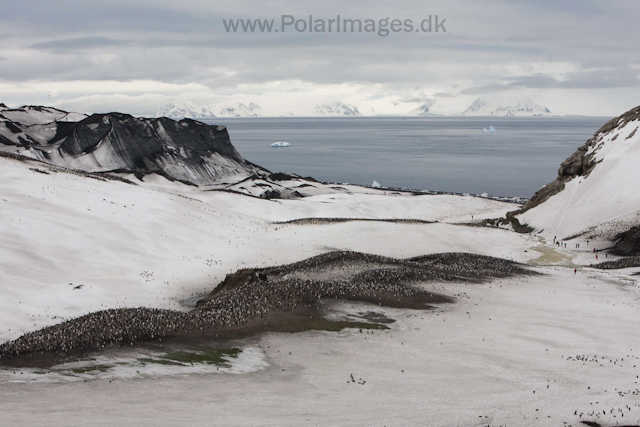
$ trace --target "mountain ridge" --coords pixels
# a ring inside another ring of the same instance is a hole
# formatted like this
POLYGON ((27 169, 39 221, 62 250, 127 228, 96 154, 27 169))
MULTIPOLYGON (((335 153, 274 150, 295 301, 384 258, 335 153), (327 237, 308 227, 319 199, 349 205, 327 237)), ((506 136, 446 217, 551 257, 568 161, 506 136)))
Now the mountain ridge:
POLYGON ((347 103, 335 102, 336 103, 316 104, 313 109, 313 112, 315 115, 327 117, 358 117, 362 116, 362 115, 356 106, 347 103))
POLYGON ((430 111, 431 107, 436 103, 436 99, 431 99, 424 102, 420 105, 405 115, 407 116, 416 117, 420 117, 439 116, 439 114, 435 114, 430 111))
MULTIPOLYGON (((513 100, 510 102, 493 103, 481 97, 475 100, 465 111, 455 114, 432 113, 431 109, 437 102, 437 98, 423 98, 417 106, 418 101, 392 102, 393 107, 382 105, 382 111, 369 104, 365 104, 364 110, 352 104, 340 101, 324 103, 317 103, 311 108, 303 108, 295 113, 290 111, 283 116, 302 117, 394 117, 471 116, 516 117, 553 117, 553 113, 547 108, 527 99, 513 100), (361 112, 368 111, 367 115, 361 112)), ((201 106, 189 101, 176 101, 162 105, 155 113, 155 117, 168 117, 178 121, 183 118, 204 119, 210 119, 218 117, 245 118, 254 117, 283 117, 282 112, 275 113, 254 102, 219 103, 201 106)))
POLYGON ((155 114, 155 118, 166 117, 176 120, 180 120, 184 118, 197 119, 209 119, 221 117, 260 117, 260 112, 261 108, 258 104, 251 102, 247 104, 240 102, 229 104, 214 104, 206 106, 201 106, 189 101, 177 101, 165 104, 158 109, 155 114))
POLYGON ((229 177, 244 177, 262 173, 266 170, 244 160, 231 143, 226 126, 209 125, 192 119, 174 120, 166 117, 154 118, 141 118, 117 112, 90 115, 76 122, 64 121, 71 113, 47 107, 35 107, 21 110, 5 110, 0 113, 0 150, 17 153, 58 166, 92 172, 123 172, 139 174, 159 174, 171 179, 198 185, 212 184, 229 177), (16 111, 21 121, 32 123, 27 125, 10 119, 6 111, 16 111), (47 119, 53 116, 62 119, 40 124, 44 113, 47 119))
POLYGON ((467 109, 457 116, 484 116, 507 117, 536 117, 553 116, 549 109, 534 102, 529 99, 517 100, 514 105, 504 105, 500 104, 496 106, 490 102, 482 98, 477 98, 467 109))
POLYGON ((245 117, 260 117, 261 107, 257 104, 251 101, 248 105, 242 102, 238 102, 238 103, 226 105, 221 106, 219 110, 215 109, 212 105, 210 108, 214 111, 219 111, 218 116, 221 117, 234 117, 238 118, 245 117))
POLYGON ((176 120, 180 120, 184 118, 199 119, 215 118, 216 116, 210 108, 201 106, 189 101, 180 101, 176 102, 172 102, 164 105, 156 111, 155 118, 166 117, 176 120))

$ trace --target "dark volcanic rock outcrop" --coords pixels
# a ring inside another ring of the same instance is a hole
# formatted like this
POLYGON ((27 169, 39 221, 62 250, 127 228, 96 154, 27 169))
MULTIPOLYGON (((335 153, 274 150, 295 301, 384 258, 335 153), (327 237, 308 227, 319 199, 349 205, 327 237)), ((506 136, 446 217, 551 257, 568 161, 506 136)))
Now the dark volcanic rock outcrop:
POLYGON ((640 255, 640 227, 636 226, 624 232, 620 233, 615 237, 616 243, 614 247, 610 252, 612 254, 624 256, 636 256, 640 255))
POLYGON ((139 118, 119 113, 95 114, 88 117, 46 107, 22 107, 18 109, 0 110, 0 145, 17 147, 29 156, 55 165, 92 172, 120 171, 141 174, 157 173, 171 179, 196 184, 212 184, 233 176, 246 176, 266 173, 263 169, 246 161, 232 145, 226 127, 209 125, 186 118, 178 122, 168 118, 139 118))

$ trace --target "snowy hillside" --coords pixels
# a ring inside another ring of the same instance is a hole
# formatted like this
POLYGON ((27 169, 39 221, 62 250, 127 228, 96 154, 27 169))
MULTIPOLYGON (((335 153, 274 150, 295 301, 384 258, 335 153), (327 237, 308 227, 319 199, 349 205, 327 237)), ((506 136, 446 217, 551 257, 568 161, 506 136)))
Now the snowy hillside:
POLYGON ((640 140, 640 106, 616 118, 611 120, 595 133, 594 137, 561 164, 557 179, 540 190, 524 207, 525 212, 517 216, 521 223, 526 223, 549 236, 557 236, 561 239, 577 235, 611 238, 616 234, 640 223, 640 140))
POLYGON ((333 117, 349 117, 362 116, 357 107, 350 104, 337 102, 330 104, 316 104, 313 110, 313 114, 318 116, 333 117))
POLYGON ((463 112, 459 115, 464 116, 498 116, 503 117, 514 116, 518 117, 551 116, 552 114, 548 108, 541 106, 530 100, 522 100, 507 104, 495 104, 479 97, 463 112))
POLYGON ((166 117, 176 120, 180 120, 184 118, 199 119, 215 118, 216 116, 210 108, 199 106, 192 102, 186 101, 181 101, 163 105, 156 113, 155 118, 166 117))
MULTIPOLYGON (((267 174, 201 187, 171 181, 158 174, 87 174, 5 154, 0 155, 0 343, 69 320, 86 329, 66 329, 74 334, 100 335, 106 328, 90 319, 110 318, 116 333, 138 323, 154 328, 157 321, 129 321, 113 312, 136 313, 171 308, 170 319, 198 311, 192 305, 238 269, 283 265, 333 251, 355 251, 401 259, 443 252, 468 252, 437 257, 461 276, 416 281, 413 285, 431 295, 448 295, 452 303, 435 303, 428 309, 390 308, 379 302, 331 299, 308 313, 253 313, 256 327, 269 332, 273 318, 286 320, 286 328, 301 326, 302 333, 261 333, 242 340, 244 325, 128 344, 129 334, 111 346, 86 353, 59 351, 7 360, 0 367, 0 425, 94 425, 105 419, 104 425, 127 425, 142 418, 155 425, 210 424, 214 412, 220 425, 303 425, 369 425, 455 425, 578 426, 584 421, 603 426, 639 424, 636 387, 640 321, 637 304, 640 292, 636 275, 577 267, 593 260, 588 249, 554 249, 537 236, 489 226, 483 220, 505 216, 515 205, 478 197, 450 195, 419 195, 382 189, 320 183, 293 175, 267 174), (468 282, 469 274, 483 274, 456 260, 473 257, 472 253, 532 263, 531 274, 468 282), (294 200, 266 200, 255 196, 274 191, 305 196, 294 200)), ((581 207, 583 214, 620 209, 606 204, 638 195, 637 184, 620 179, 597 191, 597 182, 617 173, 637 183, 632 163, 637 161, 640 108, 607 125, 585 148, 563 164, 561 176, 588 184, 598 197, 581 207)), ((108 122, 110 130, 97 145, 117 145, 117 151, 145 148, 145 135, 162 135, 162 153, 188 133, 200 138, 193 121, 149 120, 111 114, 57 126, 81 156, 100 155, 86 146, 108 122)), ((262 279, 255 271, 245 295, 219 308, 232 313, 249 301, 262 301, 262 279)), ((355 273, 348 262, 333 270, 299 270, 305 283, 355 273)), ((383 289, 366 272, 357 274, 371 290, 383 289)), ((33 336, 51 340, 50 329, 33 336)), ((396 283, 397 271, 381 272, 396 283)), ((564 193, 562 189, 530 213, 564 193)), ((295 293, 282 292, 285 301, 295 293)))
POLYGON ((74 122, 86 118, 86 114, 76 113, 71 113, 50 107, 30 106, 25 106, 14 109, 8 107, 4 104, 0 104, 0 149, 5 145, 17 146, 20 145, 37 145, 44 144, 53 139, 56 135, 58 127, 58 123, 63 123, 63 127, 68 122, 74 122))
POLYGON ((8 107, 4 104, 0 104, 0 120, 6 120, 16 122, 20 125, 24 126, 43 125, 55 122, 73 122, 81 120, 87 117, 87 114, 77 113, 71 113, 52 107, 30 106, 24 106, 14 109, 8 107))
MULTIPOLYGON (((199 292, 208 291, 229 272, 247 265, 266 265, 295 261, 326 251, 326 247, 338 247, 370 252, 418 255, 425 252, 424 240, 429 240, 429 251, 472 249, 480 253, 503 255, 520 252, 521 238, 505 230, 489 237, 480 227, 463 230, 457 225, 442 224, 422 225, 400 225, 386 222, 336 224, 328 234, 325 226, 306 226, 302 228, 286 228, 270 222, 315 217, 411 218, 456 222, 481 217, 504 215, 514 205, 475 197, 451 196, 414 196, 410 194, 385 195, 379 190, 350 186, 334 188, 320 184, 299 188, 318 195, 300 200, 271 201, 223 191, 209 191, 167 180, 157 175, 147 175, 142 182, 132 175, 127 176, 134 184, 49 168, 35 161, 22 162, 0 157, 0 217, 0 258, 3 264, 3 280, 0 286, 0 341, 16 337, 22 333, 100 308, 124 306, 179 307, 179 301, 199 292), (410 243, 399 230, 405 230, 415 238, 410 243), (488 244, 495 240, 502 242, 499 246, 488 244)), ((288 185, 303 185, 293 180, 288 185)))
POLYGON ((409 116, 418 117, 432 116, 437 115, 430 112, 430 108, 437 102, 434 98, 423 103, 419 106, 405 115, 409 116))
POLYGON ((117 171, 142 174, 157 173, 173 179, 196 184, 212 184, 228 177, 240 178, 262 173, 262 169, 245 161, 231 144, 226 127, 208 125, 185 118, 179 122, 164 117, 155 119, 137 118, 121 113, 95 114, 89 117, 46 107, 24 107, 20 109, 5 109, 0 112, 0 151, 10 151, 59 166, 91 172, 117 171), (70 119, 82 119, 76 123, 70 119))

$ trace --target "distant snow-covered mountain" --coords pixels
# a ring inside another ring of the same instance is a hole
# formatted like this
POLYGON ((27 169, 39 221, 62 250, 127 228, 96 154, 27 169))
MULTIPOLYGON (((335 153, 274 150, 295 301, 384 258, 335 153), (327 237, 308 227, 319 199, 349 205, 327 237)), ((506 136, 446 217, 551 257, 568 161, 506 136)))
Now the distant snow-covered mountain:
MULTIPOLYGON (((254 102, 219 103, 201 106, 189 101, 176 101, 164 105, 156 112, 155 117, 166 117, 176 120, 187 118, 198 120, 218 117, 231 118, 270 117, 295 116, 344 117, 359 117, 363 116, 380 117, 425 117, 442 115, 431 111, 436 102, 436 98, 424 99, 421 104, 414 108, 415 102, 404 101, 387 103, 377 102, 367 105, 361 105, 362 110, 352 104, 343 102, 323 103, 316 104, 311 108, 305 106, 285 114, 268 108, 265 112, 262 106, 254 102)), ((478 98, 462 113, 455 115, 460 116, 529 117, 552 116, 551 110, 528 99, 508 102, 495 102, 482 98, 478 98)))
POLYGON ((336 103, 326 104, 316 104, 313 110, 314 115, 320 116, 331 117, 340 117, 344 116, 357 117, 362 116, 357 107, 350 104, 337 102, 336 103))
POLYGON ((248 105, 241 102, 230 105, 224 105, 217 107, 210 106, 210 108, 218 112, 218 117, 257 117, 261 116, 261 107, 257 104, 251 101, 248 105))
POLYGON ((413 105, 415 105, 415 101, 401 101, 381 102, 377 102, 375 106, 380 109, 376 110, 372 107, 369 108, 370 112, 369 116, 376 117, 417 117, 442 116, 442 114, 436 114, 431 112, 431 108, 436 102, 436 98, 430 98, 422 101, 420 105, 410 110, 413 105))
POLYGON ((436 103, 436 99, 429 99, 413 110, 406 114, 407 116, 422 117, 428 116, 432 116, 437 115, 430 112, 430 108, 436 103))
POLYGON ((233 104, 215 104, 207 106, 201 106, 189 101, 178 101, 166 104, 159 109, 156 113, 156 118, 163 117, 167 117, 176 120, 181 120, 182 118, 201 119, 208 119, 218 117, 260 117, 261 108, 258 104, 251 102, 247 104, 240 102, 233 104))
POLYGON ((463 112, 458 115, 465 116, 495 116, 506 117, 511 116, 524 117, 551 116, 552 114, 548 108, 539 105, 529 99, 518 101, 509 105, 494 104, 482 98, 478 98, 463 112))
POLYGON ((374 109, 374 107, 370 107, 370 111, 369 116, 376 117, 390 117, 407 116, 407 110, 404 103, 402 103, 393 101, 388 103, 380 103, 377 105, 378 109, 374 109))
POLYGON ((163 105, 156 113, 155 118, 166 117, 176 120, 180 120, 184 118, 199 119, 215 118, 216 116, 210 108, 199 106, 192 102, 188 101, 178 101, 163 105))

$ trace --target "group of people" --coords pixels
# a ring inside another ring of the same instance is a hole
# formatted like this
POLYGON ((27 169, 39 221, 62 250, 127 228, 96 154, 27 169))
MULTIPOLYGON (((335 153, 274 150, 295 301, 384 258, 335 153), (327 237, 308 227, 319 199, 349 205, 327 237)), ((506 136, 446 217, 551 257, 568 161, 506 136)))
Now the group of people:
MULTIPOLYGON (((553 241, 554 244, 559 247, 563 247, 565 248, 567 247, 567 243, 561 242, 557 240, 557 236, 554 236, 553 241)), ((595 255, 596 260, 598 260, 598 254, 601 250, 594 247, 593 252, 595 255)), ((580 243, 575 243, 575 248, 578 249, 580 248, 580 243)), ((589 244, 589 240, 586 240, 587 247, 589 244)), ((605 251, 605 257, 608 258, 608 255, 605 251)))

